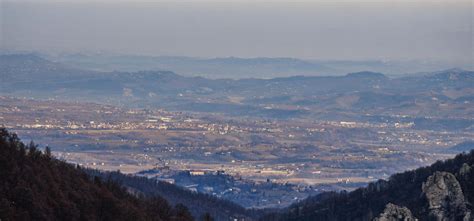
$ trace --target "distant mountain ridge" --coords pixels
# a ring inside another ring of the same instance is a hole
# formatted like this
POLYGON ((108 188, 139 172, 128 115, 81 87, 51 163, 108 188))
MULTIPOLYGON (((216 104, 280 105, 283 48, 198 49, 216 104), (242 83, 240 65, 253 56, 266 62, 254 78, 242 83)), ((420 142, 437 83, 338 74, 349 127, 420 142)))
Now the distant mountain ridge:
POLYGON ((61 54, 56 56, 48 55, 43 55, 45 58, 67 64, 82 68, 104 71, 113 71, 117 70, 122 71, 133 72, 143 70, 170 70, 184 76, 201 76, 214 79, 227 78, 237 79, 248 78, 258 78, 267 79, 279 77, 286 77, 294 75, 321 76, 340 76, 355 70, 367 70, 375 72, 383 72, 392 75, 399 75, 405 73, 414 73, 445 69, 446 67, 455 66, 459 66, 452 64, 448 65, 440 62, 414 61, 360 60, 362 61, 328 60, 302 59, 286 57, 255 57, 251 58, 229 57, 207 58, 176 56, 156 56, 134 55, 92 54, 61 54))
POLYGON ((400 115, 404 112, 417 113, 421 116, 431 115, 456 116, 466 116, 471 114, 469 106, 474 97, 474 72, 455 69, 429 74, 395 78, 391 78, 376 72, 357 72, 339 76, 299 76, 264 79, 248 78, 236 80, 230 79, 211 79, 200 77, 185 77, 170 71, 102 72, 79 69, 59 63, 53 62, 31 55, 0 55, 0 74, 4 80, 0 82, 0 93, 4 95, 33 97, 102 102, 137 107, 147 106, 168 108, 172 110, 207 112, 213 111, 235 115, 257 116, 275 118, 311 117, 315 118, 326 117, 319 115, 311 115, 327 112, 336 114, 340 110, 358 110, 370 113, 376 106, 381 111, 395 112, 400 115), (454 107, 447 112, 433 112, 440 104, 454 107), (324 110, 313 114, 310 110, 324 110), (452 114, 456 112, 464 114, 452 114))
POLYGON ((372 79, 374 78, 385 79, 387 78, 384 74, 376 72, 362 71, 364 72, 359 72, 351 73, 347 74, 346 77, 359 78, 365 78, 372 79))

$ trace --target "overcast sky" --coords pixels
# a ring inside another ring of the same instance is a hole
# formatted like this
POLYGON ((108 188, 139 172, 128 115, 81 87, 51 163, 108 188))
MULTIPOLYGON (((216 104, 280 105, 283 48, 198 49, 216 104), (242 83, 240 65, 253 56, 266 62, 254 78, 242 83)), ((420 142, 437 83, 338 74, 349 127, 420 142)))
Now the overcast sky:
POLYGON ((35 50, 54 52, 94 52, 101 51, 121 53, 156 55, 177 55, 207 57, 225 57, 229 56, 246 57, 287 57, 325 59, 353 59, 357 60, 370 59, 411 59, 473 62, 473 1, 431 1, 427 0, 411 1, 325 1, 297 2, 280 0, 276 2, 262 1, 207 1, 203 0, 146 2, 132 1, 92 1, 84 2, 72 0, 61 2, 42 1, 38 3, 19 1, 14 2, 2 0, 1 5, 1 48, 8 49, 35 50))

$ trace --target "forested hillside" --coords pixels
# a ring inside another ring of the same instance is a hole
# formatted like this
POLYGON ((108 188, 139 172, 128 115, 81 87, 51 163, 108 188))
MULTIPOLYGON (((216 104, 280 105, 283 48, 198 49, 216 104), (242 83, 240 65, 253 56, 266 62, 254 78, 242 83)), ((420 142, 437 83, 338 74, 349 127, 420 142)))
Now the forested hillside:
POLYGON ((131 175, 127 175, 117 172, 106 172, 87 169, 86 172, 92 176, 100 177, 106 180, 112 180, 120 184, 137 193, 147 196, 160 196, 166 199, 169 203, 174 205, 181 204, 185 205, 194 217, 202 217, 209 213, 216 221, 221 220, 232 220, 236 219, 241 220, 250 220, 257 219, 262 210, 248 210, 235 203, 206 194, 193 192, 178 186, 164 182, 157 182, 154 180, 143 177, 139 177, 131 175))
POLYGON ((382 180, 370 184, 364 188, 360 188, 352 192, 326 193, 311 197, 290 207, 287 211, 279 214, 268 215, 261 220, 325 220, 329 221, 336 220, 367 221, 372 220, 423 220, 470 221, 474 219, 471 213, 474 200, 474 151, 458 155, 453 159, 437 162, 430 166, 393 175, 388 181, 382 180))
MULTIPOLYGON (((0 220, 162 220, 181 221, 194 220, 193 215, 201 220, 225 220, 230 218, 249 220, 257 218, 264 211, 249 211, 235 204, 202 194, 192 193, 171 184, 159 183, 140 177, 127 176, 117 172, 104 172, 82 169, 53 158, 48 148, 42 153, 33 142, 25 146, 16 135, 0 128, 0 220)), ((471 213, 474 200, 474 151, 458 155, 453 159, 438 162, 430 166, 393 175, 388 181, 381 180, 351 192, 325 193, 305 200, 277 213, 267 213, 261 220, 379 220, 450 220, 470 221, 474 219, 471 213)))
MULTIPOLYGON (((32 143, 26 145, 15 135, 4 129, 0 129, 0 220, 115 220, 162 220, 187 221, 194 220, 187 208, 182 203, 172 207, 166 200, 157 195, 148 198, 132 195, 114 181, 104 181, 97 177, 91 178, 81 170, 70 164, 54 159, 48 149, 43 153, 37 149, 36 145, 32 143)), ((210 217, 202 217, 210 220, 210 217)))

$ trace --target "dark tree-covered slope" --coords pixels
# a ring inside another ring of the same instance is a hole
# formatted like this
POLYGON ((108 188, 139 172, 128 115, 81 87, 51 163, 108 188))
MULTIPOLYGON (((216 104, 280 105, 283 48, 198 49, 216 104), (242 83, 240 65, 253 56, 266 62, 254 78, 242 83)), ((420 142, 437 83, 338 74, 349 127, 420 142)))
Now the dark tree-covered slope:
MULTIPOLYGON (((375 220, 379 215, 390 214, 395 204, 398 211, 403 211, 406 207, 418 220, 474 220, 473 215, 469 216, 474 200, 474 151, 458 155, 453 159, 437 162, 430 166, 393 175, 388 181, 381 180, 370 184, 366 187, 351 192, 327 193, 312 197, 291 206, 285 212, 265 216, 262 220, 296 220, 300 221, 309 220, 333 220, 356 221, 375 220), (444 215, 444 219, 436 218, 436 214, 439 218, 444 215)), ((402 213, 397 215, 401 217, 402 213)))
POLYGON ((9 220, 163 220, 186 221, 194 219, 184 205, 180 204, 173 207, 165 200, 157 195, 147 198, 137 197, 128 193, 123 187, 112 181, 104 181, 96 177, 91 179, 86 173, 72 165, 53 158, 48 150, 43 153, 37 149, 33 143, 26 145, 15 135, 4 129, 0 129, 0 220, 4 221, 9 220))
MULTIPOLYGON (((106 173, 81 169, 53 158, 48 150, 43 153, 32 143, 28 145, 23 144, 16 135, 10 133, 4 129, 0 129, 0 220, 161 220, 180 221, 193 220, 192 214, 185 206, 189 206, 193 214, 201 214, 202 220, 210 220, 213 214, 221 221, 231 217, 249 219, 257 217, 262 211, 247 211, 229 202, 219 200, 209 196, 191 193, 172 185, 154 182, 144 178, 127 176, 116 172, 106 173)), ((438 162, 430 166, 393 175, 388 181, 381 180, 351 192, 326 193, 311 197, 286 209, 280 213, 265 215, 261 220, 351 220, 355 221, 376 220, 386 220, 391 217, 406 217, 404 219, 470 221, 474 218, 471 214, 474 197, 474 151, 458 155, 453 159, 438 162)))
POLYGON ((164 182, 157 182, 154 180, 143 177, 139 177, 131 175, 127 175, 117 172, 106 172, 88 169, 85 172, 94 177, 100 177, 106 180, 112 180, 122 185, 135 192, 148 196, 160 196, 164 198, 173 205, 184 204, 195 217, 203 217, 208 212, 216 221, 225 220, 253 220, 258 218, 259 214, 263 212, 259 210, 248 210, 235 203, 206 194, 193 192, 178 186, 164 182))

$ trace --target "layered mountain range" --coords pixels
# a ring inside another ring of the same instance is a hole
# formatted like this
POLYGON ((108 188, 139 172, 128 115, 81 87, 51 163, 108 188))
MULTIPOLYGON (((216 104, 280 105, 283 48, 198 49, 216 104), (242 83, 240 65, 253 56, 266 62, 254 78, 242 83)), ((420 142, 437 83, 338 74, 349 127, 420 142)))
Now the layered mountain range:
MULTIPOLYGON (((350 117, 376 118, 380 115, 405 115, 435 118, 456 118, 453 116, 474 116, 472 104, 474 97, 474 72, 457 69, 448 70, 420 75, 411 75, 407 77, 391 78, 380 73, 368 72, 351 73, 343 76, 333 76, 319 77, 301 76, 266 79, 247 78, 238 80, 226 79, 209 79, 201 77, 185 77, 169 71, 103 72, 74 68, 64 64, 49 61, 34 55, 0 55, 0 73, 2 77, 0 84, 0 93, 5 95, 74 100, 103 102, 137 107, 164 107, 172 110, 225 113, 230 115, 278 118, 302 118, 307 117, 323 119, 342 119, 350 117)), ((459 126, 465 128, 473 123, 469 121, 459 126)))

